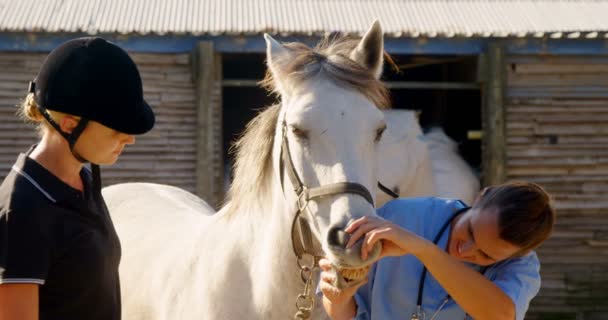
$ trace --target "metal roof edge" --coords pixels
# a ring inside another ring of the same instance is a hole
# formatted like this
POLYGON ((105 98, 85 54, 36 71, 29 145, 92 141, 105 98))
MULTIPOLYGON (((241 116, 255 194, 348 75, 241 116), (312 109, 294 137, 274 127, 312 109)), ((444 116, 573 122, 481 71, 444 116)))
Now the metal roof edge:
MULTIPOLYGON (((394 38, 385 37, 385 49, 392 54, 427 54, 474 55, 485 51, 489 43, 498 41, 503 43, 508 53, 517 54, 559 54, 608 55, 608 38, 603 34, 599 34, 592 37, 560 38, 544 37, 540 38, 530 37, 497 37, 493 38, 465 37, 427 37, 423 36, 394 38)), ((199 41, 213 41, 217 51, 227 53, 265 53, 265 43, 261 35, 221 35, 217 36, 184 34, 159 36, 160 35, 118 34, 95 34, 109 40, 132 52, 169 53, 181 53, 190 52, 199 41)), ((14 51, 47 52, 69 39, 89 35, 84 33, 0 33, 0 51, 14 51)), ((285 36, 275 35, 279 41, 301 41, 313 46, 321 36, 299 35, 293 35, 285 36)))

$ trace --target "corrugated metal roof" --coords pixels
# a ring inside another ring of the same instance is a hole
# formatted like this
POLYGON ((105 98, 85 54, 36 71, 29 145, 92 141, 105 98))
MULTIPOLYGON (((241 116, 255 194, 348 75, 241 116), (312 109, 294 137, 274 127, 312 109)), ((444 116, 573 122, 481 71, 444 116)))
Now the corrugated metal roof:
POLYGON ((586 38, 607 37, 608 27, 608 1, 603 0, 445 0, 210 0, 0 0, 0 32, 82 32, 86 33, 159 34, 228 35, 270 33, 315 35, 333 31, 360 33, 366 30, 374 19, 380 19, 387 36, 468 37, 525 37, 586 38))

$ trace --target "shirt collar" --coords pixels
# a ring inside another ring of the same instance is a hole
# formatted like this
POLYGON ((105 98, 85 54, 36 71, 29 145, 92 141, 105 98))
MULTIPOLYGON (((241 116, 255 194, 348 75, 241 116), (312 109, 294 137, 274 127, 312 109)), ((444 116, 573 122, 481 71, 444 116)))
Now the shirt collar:
MULTIPOLYGON (((73 188, 64 182, 37 162, 29 157, 29 156, 36 146, 35 144, 25 153, 21 153, 12 168, 13 171, 22 176, 27 180, 50 201, 54 203, 66 201, 72 201, 75 199, 83 199, 83 193, 78 190, 73 188)), ((85 188, 85 192, 89 192, 92 182, 92 178, 90 173, 84 166, 80 173, 85 188)))

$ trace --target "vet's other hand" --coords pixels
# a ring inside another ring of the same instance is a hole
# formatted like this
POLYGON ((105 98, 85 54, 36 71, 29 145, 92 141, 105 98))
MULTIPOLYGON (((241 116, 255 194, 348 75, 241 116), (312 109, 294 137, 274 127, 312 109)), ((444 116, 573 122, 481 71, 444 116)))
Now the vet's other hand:
POLYGON ((358 288, 367 283, 367 278, 356 285, 348 288, 340 289, 333 285, 336 281, 336 276, 332 268, 331 262, 326 259, 320 259, 319 265, 322 270, 321 274, 320 289, 324 296, 324 300, 326 300, 335 306, 340 306, 351 302, 358 288))
POLYGON ((411 253, 415 254, 419 250, 423 248, 425 244, 425 240, 393 223, 384 219, 373 217, 364 217, 354 221, 344 230, 352 236, 347 244, 347 248, 351 246, 362 237, 364 237, 361 249, 361 256, 363 260, 367 259, 368 254, 373 248, 376 242, 382 241, 382 250, 379 258, 390 256, 400 256, 411 253))

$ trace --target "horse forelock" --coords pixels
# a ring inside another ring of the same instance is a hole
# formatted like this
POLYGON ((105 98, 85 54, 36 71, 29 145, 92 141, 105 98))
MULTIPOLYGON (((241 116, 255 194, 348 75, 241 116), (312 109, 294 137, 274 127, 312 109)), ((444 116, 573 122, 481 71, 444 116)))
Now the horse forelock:
POLYGON ((318 76, 324 77, 342 88, 356 90, 362 94, 380 109, 388 109, 390 105, 389 91, 383 83, 373 75, 372 71, 348 57, 359 43, 359 39, 349 36, 325 37, 314 49, 302 43, 288 43, 283 45, 291 52, 288 58, 280 63, 282 69, 274 74, 268 70, 262 84, 270 92, 279 93, 274 77, 279 77, 283 83, 287 83, 289 87, 295 90, 305 81, 318 76))
POLYGON ((231 147, 230 152, 235 155, 234 174, 234 179, 228 193, 228 200, 230 204, 227 214, 230 215, 234 213, 250 207, 260 202, 260 200, 265 194, 270 192, 269 188, 272 175, 272 151, 275 132, 281 106, 277 104, 269 107, 262 111, 252 120, 247 125, 243 133, 240 137, 231 147))

